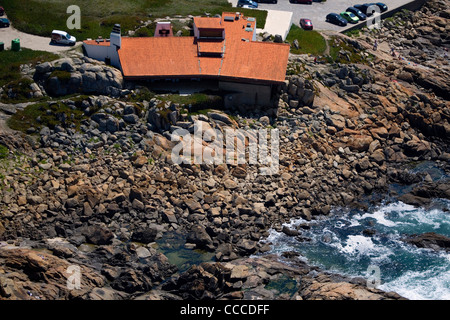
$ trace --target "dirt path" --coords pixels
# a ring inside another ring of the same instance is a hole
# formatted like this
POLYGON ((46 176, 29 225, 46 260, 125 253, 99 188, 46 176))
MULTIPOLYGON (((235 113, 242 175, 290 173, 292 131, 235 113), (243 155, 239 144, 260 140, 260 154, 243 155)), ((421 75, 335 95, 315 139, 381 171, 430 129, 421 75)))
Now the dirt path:
MULTIPOLYGON (((38 50, 50 52, 55 53, 60 53, 74 48, 75 47, 68 46, 50 45, 50 37, 43 37, 29 34, 22 32, 18 30, 13 27, 13 23, 11 20, 11 26, 7 28, 0 28, 0 42, 3 42, 5 46, 5 49, 11 47, 11 41, 16 38, 20 39, 20 43, 21 47, 28 48, 34 50, 38 50)), ((82 43, 81 41, 76 43, 77 45, 82 43)))

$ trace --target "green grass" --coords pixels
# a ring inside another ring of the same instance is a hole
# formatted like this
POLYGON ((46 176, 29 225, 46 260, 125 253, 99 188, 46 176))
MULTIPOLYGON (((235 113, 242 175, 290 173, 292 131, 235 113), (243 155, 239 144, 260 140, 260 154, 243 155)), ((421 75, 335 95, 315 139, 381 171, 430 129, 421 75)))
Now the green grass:
POLYGON ((45 126, 53 129, 56 125, 60 125, 64 127, 75 127, 75 129, 79 129, 81 121, 86 118, 83 112, 77 108, 73 109, 65 104, 60 102, 50 105, 47 102, 30 105, 22 110, 17 111, 8 121, 8 126, 12 129, 25 132, 30 128, 33 127, 39 130, 45 126), (65 123, 61 123, 60 119, 64 112, 66 120, 65 123), (41 120, 38 121, 38 116, 41 120))
POLYGON ((8 156, 9 152, 9 149, 5 146, 0 144, 0 159, 4 159, 8 156))
POLYGON ((34 51, 26 48, 22 48, 20 52, 15 52, 8 50, 0 52, 0 87, 13 81, 21 80, 20 67, 21 64, 30 64, 35 65, 39 62, 50 61, 59 58, 59 56, 54 54, 42 51, 34 51))
POLYGON ((291 53, 298 54, 306 54, 319 55, 323 54, 326 49, 326 41, 320 33, 316 31, 312 30, 305 30, 293 24, 288 34, 286 39, 291 45, 291 53), (295 39, 297 39, 299 43, 299 49, 296 49, 292 44, 295 39))
POLYGON ((181 113, 196 114, 205 114, 212 109, 223 109, 223 100, 221 96, 215 95, 210 95, 202 93, 196 93, 189 95, 183 95, 171 94, 157 97, 163 101, 170 101, 184 106, 181 113), (190 110, 187 109, 190 104, 190 110))
POLYGON ((369 55, 366 59, 362 54, 365 50, 357 50, 356 48, 345 41, 336 37, 337 36, 332 36, 329 41, 330 51, 330 56, 327 57, 329 63, 333 63, 333 62, 346 64, 351 63, 359 63, 366 64, 373 59, 373 55, 369 55), (340 54, 340 51, 345 51, 349 59, 346 58, 346 56, 340 54))
POLYGON ((30 85, 33 81, 29 78, 25 78, 20 72, 20 65, 27 64, 35 65, 41 62, 54 60, 60 57, 58 55, 42 51, 34 51, 23 47, 19 52, 15 52, 8 50, 0 52, 0 87, 4 87, 5 89, 3 93, 0 97, 1 101, 7 103, 15 103, 33 100, 37 98, 30 98, 30 85), (11 90, 13 94, 9 96, 8 93, 11 90))
POLYGON ((360 34, 360 29, 355 29, 348 31, 344 32, 344 34, 350 37, 358 37, 360 34))
MULTIPOLYGON (((29 33, 48 37, 53 29, 66 30, 80 40, 99 36, 108 37, 114 24, 121 23, 123 33, 133 30, 140 25, 140 21, 152 20, 156 17, 162 17, 180 15, 184 16, 189 15, 220 14, 224 11, 236 11, 227 0, 100 0, 96 1, 88 0, 4 0, 0 3, 5 9, 9 18, 17 29, 29 33), (66 13, 67 7, 71 5, 79 5, 81 12, 81 30, 67 30, 66 22, 70 15, 66 13)), ((257 18, 257 28, 264 27, 267 11, 246 9, 238 9, 245 14, 257 18)))

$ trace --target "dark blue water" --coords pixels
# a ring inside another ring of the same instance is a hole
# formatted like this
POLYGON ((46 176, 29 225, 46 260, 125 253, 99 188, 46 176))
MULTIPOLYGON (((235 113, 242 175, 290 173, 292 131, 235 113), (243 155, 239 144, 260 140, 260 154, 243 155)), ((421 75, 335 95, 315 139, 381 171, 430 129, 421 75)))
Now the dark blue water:
POLYGON ((311 264, 319 266, 327 270, 351 276, 360 276, 367 277, 371 276, 370 269, 374 266, 379 267, 381 284, 378 288, 387 291, 394 291, 405 297, 412 299, 450 299, 450 254, 445 252, 418 248, 402 241, 407 235, 434 232, 445 235, 450 237, 450 200, 436 200, 430 208, 426 209, 418 208, 399 202, 384 204, 365 211, 346 211, 342 209, 335 209, 331 217, 317 221, 293 220, 288 226, 295 229, 299 224, 309 224, 311 228, 302 232, 302 236, 309 237, 310 241, 299 242, 294 238, 273 230, 267 240, 272 242, 272 253, 279 253, 293 250, 298 252, 311 264), (369 229, 374 234, 368 234, 369 229))

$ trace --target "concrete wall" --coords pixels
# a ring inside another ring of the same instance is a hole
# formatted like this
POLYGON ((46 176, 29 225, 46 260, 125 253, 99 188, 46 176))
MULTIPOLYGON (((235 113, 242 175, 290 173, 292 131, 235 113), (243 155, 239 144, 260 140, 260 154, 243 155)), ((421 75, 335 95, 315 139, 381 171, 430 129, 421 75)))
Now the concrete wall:
POLYGON ((225 107, 237 106, 245 104, 250 105, 256 105, 268 107, 272 106, 271 95, 271 85, 263 85, 249 84, 233 82, 219 81, 219 90, 230 91, 230 94, 227 95, 224 100, 225 107))
MULTIPOLYGON (((428 1, 426 0, 415 0, 406 4, 394 9, 390 10, 387 11, 381 14, 381 20, 384 19, 388 18, 392 16, 396 13, 404 9, 411 10, 409 11, 414 11, 419 9, 428 1)), ((353 30, 357 29, 361 29, 367 25, 367 21, 371 21, 373 20, 373 16, 367 18, 367 20, 360 23, 354 25, 353 27, 345 29, 342 33, 353 30)))
POLYGON ((84 43, 83 45, 86 52, 87 56, 93 59, 101 61, 105 61, 106 58, 109 58, 111 62, 111 65, 117 68, 121 69, 121 66, 119 56, 117 51, 117 47, 115 46, 109 45, 111 46, 92 45, 86 44, 84 43))

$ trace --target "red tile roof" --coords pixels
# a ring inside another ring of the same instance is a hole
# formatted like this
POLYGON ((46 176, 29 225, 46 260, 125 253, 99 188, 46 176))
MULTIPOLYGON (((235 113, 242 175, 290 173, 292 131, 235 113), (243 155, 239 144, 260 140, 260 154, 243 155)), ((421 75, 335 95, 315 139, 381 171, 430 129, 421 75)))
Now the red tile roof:
POLYGON ((222 41, 219 42, 215 41, 199 41, 197 42, 198 50, 199 52, 204 53, 222 53, 224 50, 224 42, 222 41))
POLYGON ((83 41, 85 44, 92 45, 107 46, 110 46, 110 41, 102 40, 104 41, 90 40, 87 40, 83 41))
POLYGON ((131 78, 139 78, 152 77, 156 78, 173 77, 213 77, 237 79, 247 79, 271 82, 284 82, 289 50, 289 45, 264 42, 251 41, 256 23, 254 19, 247 20, 242 17, 238 20, 226 21, 225 16, 231 16, 235 17, 235 13, 223 13, 222 18, 193 18, 198 28, 212 28, 222 25, 225 29, 225 40, 220 42, 210 42, 198 41, 193 37, 136 38, 122 37, 122 45, 118 51, 124 76, 131 78), (198 55, 198 49, 204 53, 215 53, 224 52, 222 56, 207 57, 198 55))
POLYGON ((221 18, 211 17, 194 17, 194 23, 197 27, 198 28, 217 29, 223 29, 223 27, 221 24, 221 18))
POLYGON ((125 77, 168 76, 176 76, 180 75, 189 76, 195 76, 199 74, 199 70, 197 58, 197 48, 194 44, 194 37, 158 37, 138 38, 122 37, 121 47, 119 50, 119 55, 123 73, 125 77))

